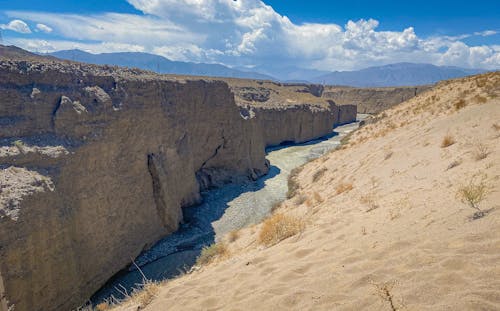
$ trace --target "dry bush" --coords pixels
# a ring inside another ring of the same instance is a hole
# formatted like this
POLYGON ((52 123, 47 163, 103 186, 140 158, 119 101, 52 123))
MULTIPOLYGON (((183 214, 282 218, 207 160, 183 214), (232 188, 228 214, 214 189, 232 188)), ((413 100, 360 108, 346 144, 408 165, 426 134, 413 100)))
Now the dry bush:
POLYGON ((446 135, 445 135, 441 143, 441 148, 445 148, 450 146, 456 143, 454 137, 449 134, 448 134, 446 135))
POLYGON ((197 259, 196 262, 197 265, 202 265, 209 264, 213 262, 218 259, 221 259, 229 257, 230 253, 228 248, 225 243, 221 242, 218 242, 213 244, 209 246, 205 246, 202 250, 201 253, 197 259))
POLYGON ((486 158, 489 154, 490 153, 489 148, 485 145, 480 143, 478 144, 477 144, 475 149, 474 156, 477 161, 479 161, 486 158))
POLYGON ((488 189, 484 179, 484 177, 477 181, 477 176, 473 176, 467 184, 460 186, 457 192, 457 197, 464 203, 468 204, 473 209, 477 210, 474 215, 474 219, 483 217, 486 214, 479 207, 479 203, 484 200, 488 189))
POLYGON ((229 231, 228 238, 229 242, 235 242, 240 236, 240 234, 239 230, 234 230, 230 232, 229 231))
POLYGON ((134 290, 130 298, 130 300, 138 305, 138 310, 145 308, 157 295, 159 291, 160 287, 160 283, 150 281, 146 281, 141 288, 134 290))
POLYGON ((293 236, 302 232, 305 228, 305 223, 301 218, 285 215, 286 214, 277 213, 266 219, 262 225, 259 235, 258 240, 261 244, 268 246, 272 246, 289 237, 293 236))
POLYGON ((456 110, 459 110, 465 107, 466 105, 466 103, 464 99, 460 99, 459 101, 455 102, 454 106, 456 110))
POLYGON ((320 169, 313 174, 312 178, 312 182, 316 182, 320 179, 321 179, 328 169, 326 168, 322 168, 320 169))
POLYGON ((353 189, 353 185, 352 183, 340 182, 335 188, 336 194, 339 195, 345 192, 348 192, 353 189))

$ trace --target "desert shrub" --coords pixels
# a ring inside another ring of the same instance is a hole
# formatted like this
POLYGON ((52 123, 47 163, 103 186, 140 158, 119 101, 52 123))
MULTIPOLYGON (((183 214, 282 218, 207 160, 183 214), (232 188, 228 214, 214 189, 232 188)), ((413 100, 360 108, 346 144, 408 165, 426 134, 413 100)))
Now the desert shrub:
POLYGON ((472 208, 476 210, 476 213, 474 214, 474 218, 479 218, 484 216, 484 212, 479 208, 479 203, 484 200, 487 193, 487 186, 483 177, 481 180, 477 180, 477 176, 473 176, 467 184, 460 186, 457 192, 458 199, 459 197, 463 203, 468 204, 472 208))
POLYGON ((448 134, 444 136, 442 141, 441 144, 441 148, 445 148, 450 146, 456 143, 454 137, 449 134, 448 134))
POLYGON ((341 194, 345 192, 348 192, 353 189, 353 187, 352 183, 340 182, 335 188, 336 193, 337 195, 341 194))
POLYGON ((196 264, 198 265, 202 265, 209 264, 213 262, 218 259, 224 258, 229 256, 229 250, 225 244, 221 242, 219 242, 203 248, 200 255, 197 259, 196 264))
POLYGON ((455 102, 454 106, 456 110, 459 110, 465 107, 466 105, 466 103, 464 99, 460 99, 459 101, 455 102))
POLYGON ((297 217, 289 216, 281 213, 277 213, 266 219, 262 225, 258 238, 259 243, 268 246, 274 245, 287 238, 295 235, 302 232, 305 228, 305 222, 301 219, 297 217))
POLYGON ((328 169, 326 168, 322 168, 318 170, 313 174, 312 179, 313 182, 317 182, 325 173, 328 169))
POLYGON ((475 149, 474 156, 477 161, 479 161, 486 158, 489 154, 490 152, 487 146, 483 144, 479 143, 480 144, 477 144, 475 149))

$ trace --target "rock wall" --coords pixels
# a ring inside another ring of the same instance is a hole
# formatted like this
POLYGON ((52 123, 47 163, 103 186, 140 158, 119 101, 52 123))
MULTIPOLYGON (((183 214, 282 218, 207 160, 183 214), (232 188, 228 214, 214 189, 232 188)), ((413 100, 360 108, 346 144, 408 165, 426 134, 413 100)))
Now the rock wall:
POLYGON ((15 310, 69 310, 83 303, 114 274, 126 266, 142 251, 163 236, 176 230, 182 219, 181 208, 201 201, 200 190, 242 178, 258 178, 269 170, 265 158, 265 146, 290 140, 299 142, 331 133, 332 124, 348 118, 335 104, 319 107, 302 106, 280 111, 269 108, 243 109, 235 104, 235 98, 227 83, 222 81, 178 79, 133 70, 68 63, 49 62, 1 61, 0 68, 0 263, 0 293, 5 290, 5 297, 0 297, 0 306, 15 305, 15 310))
POLYGON ((376 114, 393 106, 412 98, 425 91, 429 90, 433 86, 400 87, 367 88, 336 87, 330 86, 326 86, 321 96, 324 98, 333 100, 337 105, 344 105, 348 104, 353 105, 357 105, 357 109, 358 113, 376 114))

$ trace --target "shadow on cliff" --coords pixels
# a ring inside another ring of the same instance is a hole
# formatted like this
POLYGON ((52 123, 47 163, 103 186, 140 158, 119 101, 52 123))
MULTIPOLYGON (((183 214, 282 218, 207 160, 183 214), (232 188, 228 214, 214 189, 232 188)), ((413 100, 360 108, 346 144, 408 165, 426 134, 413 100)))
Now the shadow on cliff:
POLYGON ((290 147, 291 146, 305 146, 317 144, 324 141, 328 140, 334 137, 339 135, 339 133, 335 131, 331 131, 333 132, 329 134, 312 140, 307 140, 309 141, 299 143, 292 141, 287 141, 283 142, 278 145, 270 146, 266 147, 266 153, 268 153, 272 151, 275 151, 290 147))
MULTIPOLYGON (((195 263, 203 247, 215 243, 216 235, 212 223, 223 216, 230 202, 244 193, 257 191, 265 187, 266 180, 276 177, 280 172, 279 168, 271 165, 268 174, 255 181, 228 184, 220 188, 210 190, 202 193, 204 201, 199 205, 183 209, 184 222, 177 231, 167 236, 145 251, 134 261, 149 280, 156 281, 161 281, 174 278, 189 270, 195 263)), ((111 279, 92 297, 91 301, 95 304, 113 296, 119 299, 124 297, 125 292, 129 294, 132 290, 140 285, 143 281, 142 275, 132 264, 130 267, 119 272, 111 279)), ((290 145, 283 145, 282 148, 290 145)))

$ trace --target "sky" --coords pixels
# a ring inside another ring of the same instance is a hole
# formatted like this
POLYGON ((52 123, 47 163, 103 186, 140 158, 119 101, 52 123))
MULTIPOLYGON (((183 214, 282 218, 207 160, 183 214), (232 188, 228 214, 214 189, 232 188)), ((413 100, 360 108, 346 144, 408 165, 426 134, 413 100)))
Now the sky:
POLYGON ((13 44, 35 52, 48 52, 76 48, 94 53, 131 51, 146 52, 161 55, 173 60, 224 64, 233 67, 259 68, 278 67, 297 67, 331 71, 340 70, 352 70, 398 62, 415 62, 471 68, 500 69, 500 0, 453 1, 445 0, 395 1, 352 0, 346 1, 320 0, 111 0, 50 1, 30 0, 17 1, 0 0, 0 28, 4 44, 13 44))

